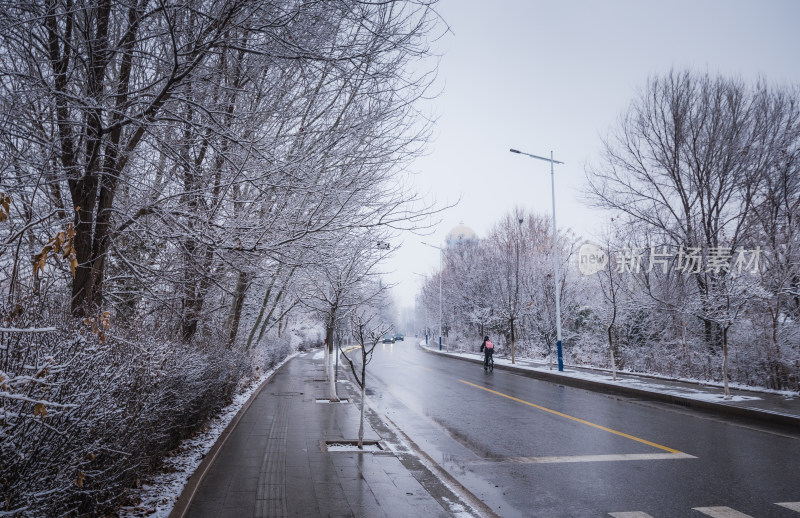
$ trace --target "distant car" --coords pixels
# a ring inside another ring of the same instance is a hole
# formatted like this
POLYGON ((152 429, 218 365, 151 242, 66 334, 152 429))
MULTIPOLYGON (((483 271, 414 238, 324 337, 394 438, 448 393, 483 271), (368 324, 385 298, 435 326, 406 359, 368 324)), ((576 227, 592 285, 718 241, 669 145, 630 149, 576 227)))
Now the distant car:
POLYGON ((384 343, 392 343, 392 345, 395 341, 395 337, 391 336, 388 335, 384 337, 383 342, 384 343))
POLYGON ((400 333, 399 333, 394 336, 395 341, 404 341, 404 335, 400 333))

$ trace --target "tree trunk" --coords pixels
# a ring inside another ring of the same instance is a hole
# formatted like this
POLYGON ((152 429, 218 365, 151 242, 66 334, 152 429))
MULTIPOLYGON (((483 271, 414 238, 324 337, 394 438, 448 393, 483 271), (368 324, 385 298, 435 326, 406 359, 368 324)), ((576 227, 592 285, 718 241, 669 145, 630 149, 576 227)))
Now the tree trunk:
POLYGON ((93 224, 97 185, 96 178, 88 173, 84 178, 71 184, 72 198, 76 208, 74 225, 76 233, 73 243, 78 265, 73 279, 72 290, 71 309, 74 316, 81 317, 91 314, 94 304, 94 296, 93 289, 95 284, 93 279, 94 263, 92 248, 93 224))
MULTIPOLYGON (((282 286, 276 295, 269 312, 264 319, 261 325, 261 329, 258 336, 256 343, 259 343, 270 326, 273 316, 281 301, 286 288, 287 287, 297 268, 295 265, 289 273, 282 286)), ((291 304, 286 311, 278 317, 279 323, 287 312, 293 308, 295 304, 291 304)), ((277 334, 280 338, 280 327, 277 334)), ((267 299, 265 295, 265 304, 267 299)))
POLYGON ((246 272, 240 270, 238 277, 228 325, 229 331, 228 344, 228 348, 233 346, 237 336, 240 322, 243 305, 250 282, 250 275, 246 272))
POLYGON ((724 326, 722 330, 723 344, 723 379, 725 398, 730 399, 731 397, 728 380, 728 326, 724 326))
POLYGON ((365 388, 365 381, 363 378, 364 372, 362 368, 362 376, 361 397, 360 420, 358 436, 358 448, 363 449, 364 426, 365 404, 366 393, 365 388))
POLYGON ((366 396, 366 369, 367 357, 366 344, 362 344, 362 350, 361 381, 361 397, 360 422, 358 436, 358 445, 359 449, 363 449, 364 425, 364 419, 366 396))
POLYGON ((613 381, 617 381, 616 359, 615 354, 612 335, 613 323, 607 327, 607 331, 609 347, 610 356, 612 369, 612 375, 613 381))
MULTIPOLYGON (((247 344, 247 349, 251 348, 255 334, 263 320, 264 324, 264 327, 259 335, 259 342, 263 335, 266 325, 270 318, 278 302, 278 296, 276 299, 266 319, 263 318, 269 301, 272 290, 282 269, 282 265, 279 265, 277 269, 274 273, 265 293, 258 316, 249 334, 247 344)), ((280 334, 280 326, 279 328, 279 336, 280 334)))
POLYGON ((511 335, 511 363, 515 365, 515 343, 514 322, 514 318, 510 319, 511 335))
POLYGON ((609 348, 611 358, 612 372, 613 381, 617 381, 616 370, 616 358, 614 345, 613 338, 613 330, 616 318, 616 303, 614 303, 613 306, 611 322, 609 324, 607 328, 607 332, 609 348))
POLYGON ((326 368, 329 385, 330 400, 333 402, 337 402, 341 399, 338 398, 334 368, 334 356, 335 352, 334 345, 334 328, 330 323, 326 328, 326 368))
MULTIPOLYGON (((201 262, 197 261, 194 253, 185 253, 186 265, 184 275, 184 309, 181 324, 182 339, 187 343, 193 338, 197 331, 206 296, 210 285, 210 279, 213 262, 214 250, 210 247, 206 247, 205 256, 201 262)), ((195 239, 189 239, 186 246, 196 250, 195 239)))

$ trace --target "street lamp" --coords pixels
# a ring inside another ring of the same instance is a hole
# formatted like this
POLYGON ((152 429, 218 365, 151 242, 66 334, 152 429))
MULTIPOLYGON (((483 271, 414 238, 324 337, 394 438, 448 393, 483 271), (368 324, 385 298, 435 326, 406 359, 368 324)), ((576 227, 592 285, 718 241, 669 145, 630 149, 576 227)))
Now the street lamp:
POLYGON ((442 256, 444 249, 438 246, 434 245, 424 242, 422 244, 438 249, 440 252, 440 263, 439 286, 439 304, 440 308, 439 315, 439 350, 442 350, 442 279, 443 275, 442 256))
POLYGON ((551 168, 551 187, 553 215, 553 255, 554 269, 555 289, 556 311, 557 345, 558 371, 563 371, 562 339, 561 332, 560 301, 559 268, 558 264, 557 241, 556 213, 555 208, 554 177, 554 164, 563 164, 565 163, 553 160, 553 153, 551 150, 551 157, 547 158, 531 154, 514 149, 510 149, 511 153, 521 154, 536 159, 550 162, 551 168))
MULTIPOLYGON (((425 305, 423 300, 423 304, 425 308, 425 337, 426 339, 425 344, 428 345, 428 316, 427 305, 425 305)), ((417 272, 411 272, 421 277, 427 282, 427 276, 417 272)))

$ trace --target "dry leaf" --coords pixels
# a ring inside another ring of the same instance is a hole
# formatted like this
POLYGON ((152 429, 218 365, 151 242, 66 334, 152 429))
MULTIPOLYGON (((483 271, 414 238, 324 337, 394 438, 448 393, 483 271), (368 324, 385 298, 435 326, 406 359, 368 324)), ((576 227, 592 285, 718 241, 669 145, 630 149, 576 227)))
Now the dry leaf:
POLYGON ((45 417, 47 413, 47 409, 43 403, 36 403, 33 408, 33 412, 34 416, 40 416, 43 418, 45 417))

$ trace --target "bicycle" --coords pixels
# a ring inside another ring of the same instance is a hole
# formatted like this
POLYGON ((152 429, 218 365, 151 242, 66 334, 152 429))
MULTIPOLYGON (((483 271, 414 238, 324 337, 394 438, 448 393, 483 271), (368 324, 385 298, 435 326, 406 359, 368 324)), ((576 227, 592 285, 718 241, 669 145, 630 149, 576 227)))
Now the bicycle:
POLYGON ((488 360, 486 360, 484 366, 484 370, 488 372, 493 372, 494 361, 493 358, 493 354, 492 354, 488 356, 488 360))

